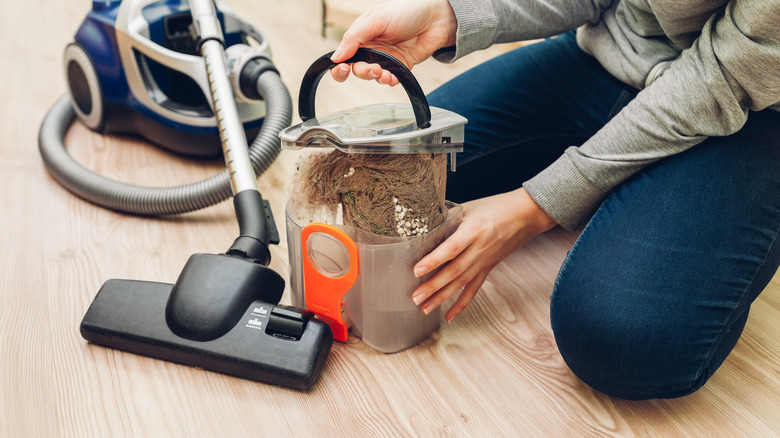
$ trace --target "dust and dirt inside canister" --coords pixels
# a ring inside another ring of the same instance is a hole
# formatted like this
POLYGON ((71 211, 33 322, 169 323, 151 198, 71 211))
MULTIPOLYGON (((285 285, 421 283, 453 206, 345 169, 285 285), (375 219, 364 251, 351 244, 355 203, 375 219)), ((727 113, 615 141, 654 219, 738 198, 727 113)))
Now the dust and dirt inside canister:
POLYGON ((299 159, 291 187, 290 203, 299 220, 324 221, 331 223, 341 223, 379 236, 404 237, 423 235, 439 226, 447 218, 447 209, 445 204, 447 161, 445 154, 349 154, 335 149, 331 151, 308 154, 299 159))
POLYGON ((455 153, 462 150, 464 117, 438 108, 430 108, 430 120, 428 128, 420 128, 412 107, 407 104, 380 104, 365 106, 321 118, 314 118, 283 131, 281 135, 283 149, 305 149, 299 158, 291 188, 290 202, 294 212, 301 215, 300 220, 324 221, 330 223, 339 218, 339 224, 349 225, 378 236, 397 237, 412 237, 432 231, 446 219, 445 199, 448 162, 450 170, 455 168, 455 153))

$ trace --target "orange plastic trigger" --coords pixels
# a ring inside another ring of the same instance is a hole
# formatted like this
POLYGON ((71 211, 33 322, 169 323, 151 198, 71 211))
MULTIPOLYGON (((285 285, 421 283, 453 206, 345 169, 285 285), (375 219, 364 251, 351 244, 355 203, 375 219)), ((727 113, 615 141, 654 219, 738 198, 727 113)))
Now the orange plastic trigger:
POLYGON ((320 223, 312 223, 303 228, 301 232, 302 258, 303 262, 305 307, 315 313, 321 319, 328 323, 333 332, 334 339, 343 342, 348 339, 348 327, 341 315, 342 299, 344 294, 350 290, 358 278, 358 250, 356 245, 348 235, 334 226, 320 223), (331 276, 324 273, 312 262, 309 247, 309 237, 315 233, 323 233, 335 239, 345 247, 349 256, 349 267, 348 271, 339 276, 331 276))

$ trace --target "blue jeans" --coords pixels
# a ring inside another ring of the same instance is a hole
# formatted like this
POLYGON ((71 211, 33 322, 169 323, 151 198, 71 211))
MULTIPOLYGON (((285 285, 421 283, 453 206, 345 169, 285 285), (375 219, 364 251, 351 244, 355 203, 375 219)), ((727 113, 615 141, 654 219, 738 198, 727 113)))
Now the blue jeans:
MULTIPOLYGON (((559 350, 571 370, 583 381, 600 392, 627 399, 672 398, 692 393, 705 383, 733 349, 745 325, 751 304, 772 278, 780 264, 780 245, 777 238, 780 227, 780 113, 767 110, 750 114, 746 126, 734 135, 709 139, 691 149, 651 165, 616 188, 595 213, 568 254, 560 270, 551 297, 551 323, 559 350)), ((583 143, 634 97, 637 91, 611 77, 594 59, 577 48, 573 32, 504 54, 459 76, 430 94, 429 103, 467 116, 465 151, 458 158, 458 170, 448 178, 448 199, 459 202, 515 189, 558 157, 567 146, 583 143)))

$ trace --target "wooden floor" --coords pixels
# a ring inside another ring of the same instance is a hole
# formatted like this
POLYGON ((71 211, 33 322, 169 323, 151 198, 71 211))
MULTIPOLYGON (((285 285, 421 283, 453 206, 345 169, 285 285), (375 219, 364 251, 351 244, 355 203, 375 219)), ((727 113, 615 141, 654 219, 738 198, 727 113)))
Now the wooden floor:
MULTIPOLYGON (((639 436, 756 437, 777 436, 780 426, 780 282, 777 278, 755 304, 743 336, 731 356, 703 389, 685 399, 631 403, 596 393, 579 381, 565 366, 553 340, 548 315, 549 295, 558 267, 576 235, 554 229, 498 265, 471 306, 452 324, 446 324, 424 344, 392 356, 376 352, 355 338, 335 346, 313 391, 302 393, 86 344, 78 332, 79 323, 100 285, 110 277, 173 282, 192 252, 222 253, 238 234, 230 202, 176 218, 156 219, 131 217, 98 208, 66 192, 47 174, 37 151, 37 130, 46 110, 66 91, 61 66, 62 51, 89 9, 90 1, 4 1, 0 29, 0 187, 0 437, 111 436, 639 436)), ((199 180, 219 170, 222 164, 183 161, 138 141, 97 135, 77 124, 66 137, 71 153, 87 167, 123 181, 156 185, 168 185, 199 180)), ((277 66, 294 97, 305 69, 315 58, 336 47, 336 41, 320 38, 320 0, 234 0, 230 4, 269 35, 277 66)), ((404 101, 403 91, 357 81, 339 85, 324 79, 318 99, 318 111, 326 113, 367 103, 404 101)), ((274 167, 258 181, 261 190, 271 202, 279 223, 296 155, 285 152, 274 167)), ((498 47, 449 66, 428 62, 414 70, 426 91, 502 50, 498 47)), ((287 277, 287 248, 274 247, 272 267, 287 277)))

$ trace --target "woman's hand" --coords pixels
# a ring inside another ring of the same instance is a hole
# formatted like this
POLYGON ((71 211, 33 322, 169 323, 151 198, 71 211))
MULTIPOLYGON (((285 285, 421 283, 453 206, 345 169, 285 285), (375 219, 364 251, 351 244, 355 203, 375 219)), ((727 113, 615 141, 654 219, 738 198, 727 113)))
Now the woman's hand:
POLYGON ((412 299, 427 314, 463 288, 457 300, 444 316, 449 323, 470 303, 492 269, 506 257, 536 236, 556 225, 555 221, 537 205, 524 189, 514 191, 464 203, 462 222, 456 231, 446 240, 416 264, 414 270, 415 276, 419 277, 440 266, 439 270, 413 292, 412 299))
MULTIPOLYGON (((454 45, 457 26, 455 16, 447 0, 407 0, 382 3, 360 15, 345 33, 339 46, 331 58, 332 62, 342 62, 351 58, 360 47, 374 48, 395 57, 409 68, 425 60, 440 48, 454 45)), ((351 69, 356 76, 363 79, 374 79, 381 83, 393 86, 399 83, 396 77, 376 64, 357 62, 352 65, 351 69)), ((348 78, 350 70, 349 64, 340 64, 330 70, 332 77, 337 81, 342 82, 348 78)))

